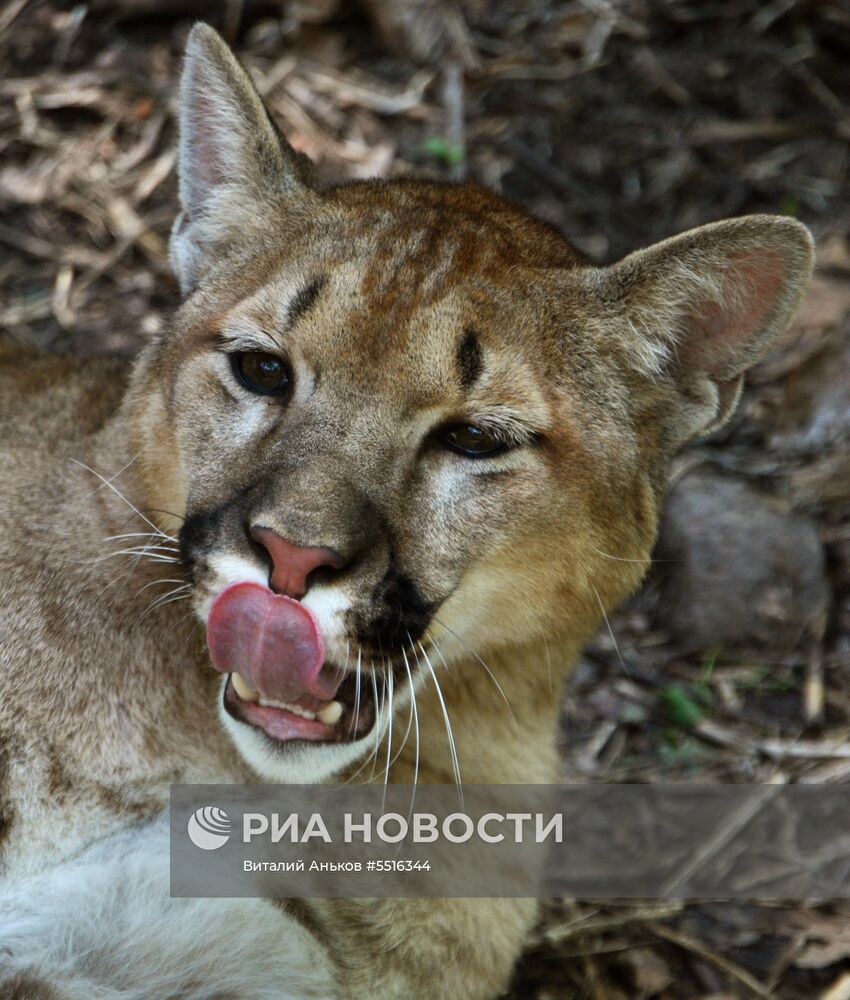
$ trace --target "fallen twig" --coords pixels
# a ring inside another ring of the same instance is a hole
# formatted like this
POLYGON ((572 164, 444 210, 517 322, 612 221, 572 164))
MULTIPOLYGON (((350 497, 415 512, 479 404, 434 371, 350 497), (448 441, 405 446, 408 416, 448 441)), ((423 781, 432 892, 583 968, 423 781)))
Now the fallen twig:
POLYGON ((762 984, 753 976, 743 968, 690 936, 662 925, 653 924, 649 929, 657 936, 696 956, 711 965, 742 986, 750 996, 763 1000, 778 1000, 776 994, 762 984))

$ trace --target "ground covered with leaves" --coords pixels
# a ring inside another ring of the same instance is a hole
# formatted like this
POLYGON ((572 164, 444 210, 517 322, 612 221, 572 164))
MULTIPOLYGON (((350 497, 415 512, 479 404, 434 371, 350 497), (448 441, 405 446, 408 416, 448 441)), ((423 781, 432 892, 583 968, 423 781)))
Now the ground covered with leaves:
MULTIPOLYGON (((850 5, 840 0, 576 0, 467 0, 461 4, 407 0, 261 2, 257 0, 93 0, 73 5, 47 0, 7 0, 0 15, 0 329, 23 342, 63 353, 132 352, 167 324, 178 294, 167 264, 167 235, 175 211, 174 88, 183 40, 194 17, 210 18, 233 41, 290 140, 336 178, 395 176, 416 172, 448 179, 474 178, 514 198, 561 229, 582 250, 601 262, 690 226, 732 214, 763 210, 793 214, 814 228, 820 261, 811 292, 785 342, 753 372, 733 424, 678 459, 653 572, 642 592, 588 645, 563 707, 564 780, 576 782, 847 782, 850 772, 850 268, 847 146, 850 135, 850 5)), ((643 998, 713 1000, 741 997, 850 1000, 850 907, 846 904, 595 904, 553 901, 519 969, 511 1000, 643 998)))

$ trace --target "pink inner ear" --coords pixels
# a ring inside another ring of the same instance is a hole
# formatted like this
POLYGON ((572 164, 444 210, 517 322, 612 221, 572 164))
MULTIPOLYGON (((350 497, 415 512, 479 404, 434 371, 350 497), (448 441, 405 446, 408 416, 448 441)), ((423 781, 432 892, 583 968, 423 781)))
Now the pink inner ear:
POLYGON ((685 366, 698 369, 719 378, 728 378, 747 363, 751 351, 768 325, 785 281, 786 265, 783 254, 762 248, 758 253, 752 251, 731 255, 724 270, 722 301, 693 301, 687 324, 689 332, 676 350, 679 360, 685 366))
POLYGON ((186 180, 190 187, 190 197, 193 204, 189 206, 190 210, 198 210, 210 192, 224 181, 220 152, 218 148, 221 141, 221 124, 216 122, 214 102, 207 96, 199 92, 193 96, 193 106, 189 109, 185 127, 189 129, 189 144, 191 152, 191 161, 188 167, 190 175, 186 180))

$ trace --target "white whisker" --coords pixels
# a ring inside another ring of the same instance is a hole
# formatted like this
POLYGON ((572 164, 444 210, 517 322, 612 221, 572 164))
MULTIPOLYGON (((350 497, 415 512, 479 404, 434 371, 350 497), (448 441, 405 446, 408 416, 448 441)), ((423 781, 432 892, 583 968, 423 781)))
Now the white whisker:
MULTIPOLYGON (((157 552, 174 554, 178 551, 171 547, 164 545, 156 545, 147 543, 149 544, 135 546, 122 551, 134 553, 148 553, 157 552)), ((175 558, 175 556, 171 554, 171 558, 175 558)))
MULTIPOLYGON (((382 727, 384 706, 383 696, 379 705, 377 682, 373 659, 370 658, 370 673, 375 703, 376 717, 375 725, 378 732, 380 732, 382 727)), ((375 771, 379 750, 384 737, 377 739, 370 758, 372 765, 372 769, 369 780, 372 781, 375 776, 375 771)))
MULTIPOLYGON (((372 750, 366 757, 358 768, 351 775, 347 780, 346 784, 351 783, 371 762, 372 766, 372 771, 369 779, 370 781, 374 779, 378 751, 382 740, 377 740, 372 750)), ((377 683, 374 670, 374 661, 370 659, 370 674, 372 682, 375 705, 375 719, 374 726, 376 732, 380 730, 380 720, 378 698, 377 683)), ((362 649, 358 645, 358 682, 359 680, 361 655, 362 649)))
MULTIPOLYGON (((460 791, 461 804, 463 804, 463 796, 461 786, 461 778, 460 767, 448 712, 441 688, 435 672, 424 646, 419 642, 418 644, 434 683, 435 689, 442 709, 456 784, 460 791)), ((439 651, 435 644, 435 650, 439 651)))
POLYGON ((190 589, 191 585, 184 580, 176 578, 165 578, 152 581, 144 585, 136 592, 136 597, 151 587, 166 584, 181 584, 180 590, 190 589))
POLYGON ((167 535, 158 528, 156 524, 147 517, 125 496, 108 480, 95 470, 76 459, 71 459, 72 462, 93 475, 115 495, 123 502, 155 532, 159 536, 173 540, 171 536, 167 535))
POLYGON ((604 620, 621 666, 626 676, 631 677, 631 674, 624 660, 618 643, 600 597, 595 587, 592 587, 600 608, 604 620))
MULTIPOLYGON (((406 652, 402 647, 402 652, 410 688, 411 702, 411 714, 415 721, 416 744, 414 770, 413 789, 408 819, 413 811, 418 778, 420 757, 420 733, 418 713, 414 682, 406 652)), ((411 649, 413 649, 413 644, 411 639, 411 649)))
MULTIPOLYGON (((80 502, 82 503, 96 495, 105 485, 111 488, 114 481, 135 463, 141 454, 141 450, 119 470, 107 480, 98 474, 94 473, 98 478, 102 480, 101 484, 92 492, 81 498, 80 502)), ((78 462, 77 464, 83 464, 78 462)))
MULTIPOLYGON (((434 615, 434 621, 456 638, 463 646, 484 668, 495 685, 506 705, 511 716, 512 721, 515 727, 519 728, 517 721, 509 701, 493 672, 488 665, 478 653, 468 645, 462 637, 434 615)), ((447 666, 432 636, 428 636, 434 647, 444 664, 447 666)))
POLYGON ((144 549, 124 549, 112 552, 87 561, 88 564, 95 565, 113 558, 123 555, 134 556, 138 559, 142 558, 146 558, 154 562, 160 562, 172 564, 176 564, 181 561, 174 557, 168 556, 164 554, 144 549))
POLYGON ((103 542, 136 538, 154 538, 161 542, 168 541, 175 550, 179 552, 179 543, 177 538, 160 533, 150 532, 129 532, 105 537, 103 542))
MULTIPOLYGON (((413 727, 413 712, 414 708, 413 701, 413 692, 411 689, 411 709, 408 715, 407 724, 404 735, 392 759, 393 764, 400 758, 413 727)), ((408 638, 411 644, 412 649, 412 641, 408 632, 408 638)), ((402 646, 402 656, 405 657, 406 655, 402 646)))
POLYGON ((620 562, 633 563, 645 565, 668 562, 672 560, 661 559, 639 558, 631 558, 612 555, 594 547, 591 547, 597 554, 607 559, 620 562))
POLYGON ((382 800, 382 812, 385 811, 386 801, 386 791, 389 779, 392 749, 392 734, 394 709, 393 688, 393 679, 392 664, 388 665, 386 675, 388 714, 386 763, 384 775, 384 790, 382 800))
POLYGON ((187 591, 191 588, 187 585, 183 585, 161 596, 149 605, 136 622, 137 627, 150 614, 154 611, 168 604, 187 599, 189 595, 187 591))
POLYGON ((554 690, 551 659, 549 647, 547 639, 543 638, 546 660, 548 684, 550 695, 554 697, 554 690))
POLYGON ((357 729, 359 724, 360 704, 361 680, 361 667, 362 649, 358 643, 358 650, 356 667, 355 690, 355 708, 353 718, 353 729, 352 731, 356 738, 357 729))

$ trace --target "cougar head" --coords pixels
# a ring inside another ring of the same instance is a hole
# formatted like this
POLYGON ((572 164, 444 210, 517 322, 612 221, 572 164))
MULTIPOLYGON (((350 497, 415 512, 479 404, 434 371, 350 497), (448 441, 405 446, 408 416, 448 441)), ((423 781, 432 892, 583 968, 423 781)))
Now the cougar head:
POLYGON ((721 423, 735 406, 743 373, 785 329, 807 282, 812 262, 811 240, 805 228, 788 218, 750 217, 708 225, 601 268, 587 263, 554 230, 480 187, 395 179, 322 188, 277 130, 250 79, 214 30, 200 24, 190 34, 180 93, 180 213, 170 252, 185 298, 172 327, 140 359, 133 390, 135 428, 150 507, 179 514, 181 549, 197 613, 206 625, 212 663, 223 675, 223 720, 240 749, 264 777, 319 781, 356 761, 380 740, 392 705, 438 672, 449 683, 489 651, 586 634, 602 612, 636 586, 649 558, 667 459, 684 441, 721 423))

